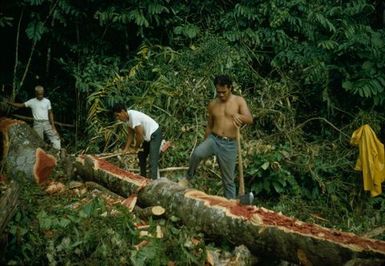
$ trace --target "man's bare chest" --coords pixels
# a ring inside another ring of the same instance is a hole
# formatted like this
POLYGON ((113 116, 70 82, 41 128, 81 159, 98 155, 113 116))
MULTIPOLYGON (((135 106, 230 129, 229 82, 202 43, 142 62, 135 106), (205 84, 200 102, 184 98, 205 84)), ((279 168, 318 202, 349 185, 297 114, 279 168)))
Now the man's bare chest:
POLYGON ((231 119, 233 115, 237 113, 238 111, 238 109, 236 105, 228 104, 216 104, 212 109, 212 116, 215 118, 227 118, 231 119))

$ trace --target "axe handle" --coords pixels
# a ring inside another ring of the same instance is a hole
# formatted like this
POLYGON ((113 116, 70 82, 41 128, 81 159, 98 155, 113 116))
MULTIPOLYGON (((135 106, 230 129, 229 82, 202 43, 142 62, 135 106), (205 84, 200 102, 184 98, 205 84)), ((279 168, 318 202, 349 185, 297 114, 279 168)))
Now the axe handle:
POLYGON ((238 163, 239 181, 239 196, 241 196, 245 194, 244 180, 243 171, 243 164, 242 155, 240 135, 240 127, 237 127, 237 135, 236 135, 238 155, 238 163))

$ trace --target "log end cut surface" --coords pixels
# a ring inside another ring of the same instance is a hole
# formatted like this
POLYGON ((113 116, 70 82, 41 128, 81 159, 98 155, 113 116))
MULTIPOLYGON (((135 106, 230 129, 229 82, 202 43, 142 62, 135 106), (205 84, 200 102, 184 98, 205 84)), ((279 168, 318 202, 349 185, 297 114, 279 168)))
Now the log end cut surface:
POLYGON ((40 184, 46 181, 52 172, 52 171, 55 167, 57 163, 56 158, 52 155, 46 153, 43 149, 37 147, 36 152, 36 160, 33 171, 34 177, 37 183, 40 184))
POLYGON ((23 121, 14 119, 4 118, 0 118, 0 132, 3 132, 1 133, 6 134, 9 128, 10 127, 14 125, 22 124, 26 122, 23 121))

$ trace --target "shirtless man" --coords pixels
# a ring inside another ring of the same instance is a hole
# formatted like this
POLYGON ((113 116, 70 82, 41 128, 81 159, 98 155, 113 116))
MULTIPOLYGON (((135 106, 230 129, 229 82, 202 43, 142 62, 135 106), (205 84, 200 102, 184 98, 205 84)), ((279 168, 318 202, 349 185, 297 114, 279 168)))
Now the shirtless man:
POLYGON ((216 90, 217 98, 211 101, 208 106, 208 124, 205 131, 205 140, 199 145, 195 149, 190 159, 189 166, 187 173, 187 177, 180 180, 179 184, 183 186, 187 186, 189 180, 193 178, 197 168, 200 162, 210 156, 216 155, 222 176, 222 182, 224 189, 224 197, 231 199, 236 199, 236 188, 234 180, 234 175, 236 163, 237 151, 237 141, 236 143, 237 128, 244 124, 253 124, 253 118, 245 100, 243 97, 232 94, 232 81, 227 75, 221 75, 214 78, 214 83, 216 90))

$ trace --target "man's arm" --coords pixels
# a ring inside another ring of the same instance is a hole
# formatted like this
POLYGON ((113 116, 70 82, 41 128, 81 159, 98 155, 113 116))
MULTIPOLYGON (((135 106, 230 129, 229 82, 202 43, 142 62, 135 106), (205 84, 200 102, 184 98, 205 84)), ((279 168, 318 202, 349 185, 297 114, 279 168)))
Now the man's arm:
POLYGON ((55 123, 54 122, 54 118, 52 110, 48 110, 48 113, 49 121, 52 127, 53 131, 57 133, 58 134, 57 130, 56 129, 55 123))
POLYGON ((233 118, 236 125, 236 126, 240 126, 243 124, 252 124, 253 122, 253 118, 250 111, 248 106, 244 98, 240 96, 239 97, 239 113, 234 115, 233 118))
POLYGON ((144 140, 144 127, 141 125, 139 125, 135 127, 135 149, 139 149, 141 146, 144 140))
POLYGON ((11 102, 7 102, 7 104, 17 108, 22 108, 26 107, 24 103, 17 103, 11 102))
POLYGON ((128 126, 127 140, 125 146, 123 150, 124 152, 128 152, 130 149, 131 144, 133 140, 134 130, 129 127, 128 126))

